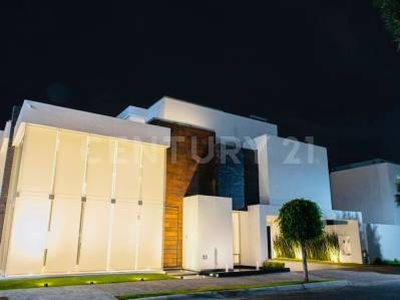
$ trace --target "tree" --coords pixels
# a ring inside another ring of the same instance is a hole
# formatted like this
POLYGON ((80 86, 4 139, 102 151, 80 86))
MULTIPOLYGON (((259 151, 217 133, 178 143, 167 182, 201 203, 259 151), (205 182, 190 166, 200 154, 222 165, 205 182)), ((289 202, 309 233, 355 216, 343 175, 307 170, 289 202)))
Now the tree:
POLYGON ((303 267, 305 276, 305 282, 309 282, 309 277, 307 263, 306 242, 320 237, 323 233, 323 223, 321 219, 321 212, 319 207, 316 203, 309 200, 301 199, 294 199, 284 204, 279 212, 278 222, 282 236, 286 239, 300 243, 302 254, 303 267))
POLYGON ((400 0, 374 0, 375 4, 379 9, 383 19, 386 27, 392 35, 398 49, 400 50, 400 0))
POLYGON ((395 202, 396 202, 398 207, 400 207, 400 178, 398 178, 396 182, 397 192, 395 196, 395 202))

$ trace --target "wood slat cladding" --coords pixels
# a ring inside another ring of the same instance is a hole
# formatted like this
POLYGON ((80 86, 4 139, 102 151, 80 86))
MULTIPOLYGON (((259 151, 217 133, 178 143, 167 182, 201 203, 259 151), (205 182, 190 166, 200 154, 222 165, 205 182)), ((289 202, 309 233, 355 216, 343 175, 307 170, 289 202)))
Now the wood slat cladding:
POLYGON ((167 155, 166 201, 165 205, 164 222, 164 242, 163 246, 164 268, 178 268, 182 267, 182 221, 183 197, 197 194, 208 195, 216 195, 216 163, 214 150, 215 142, 215 132, 188 126, 187 125, 159 120, 153 120, 151 124, 167 127, 171 129, 171 146, 168 150, 167 155), (198 162, 198 157, 202 158, 209 157, 203 161, 198 162))

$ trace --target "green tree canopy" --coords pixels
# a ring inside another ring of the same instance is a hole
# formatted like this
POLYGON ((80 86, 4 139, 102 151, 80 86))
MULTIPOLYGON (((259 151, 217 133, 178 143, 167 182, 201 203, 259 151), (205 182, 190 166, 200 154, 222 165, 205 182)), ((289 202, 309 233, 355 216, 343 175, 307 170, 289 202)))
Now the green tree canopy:
POLYGON ((392 35, 398 49, 400 49, 400 0, 374 0, 375 4, 379 9, 382 16, 384 20, 386 28, 389 30, 392 35))
POLYGON ((308 282, 309 278, 307 265, 306 242, 317 238, 323 234, 323 223, 321 219, 322 215, 319 207, 316 203, 309 200, 301 199, 294 199, 283 205, 279 212, 278 222, 282 236, 286 239, 300 243, 302 251, 303 265, 305 276, 305 281, 308 282))

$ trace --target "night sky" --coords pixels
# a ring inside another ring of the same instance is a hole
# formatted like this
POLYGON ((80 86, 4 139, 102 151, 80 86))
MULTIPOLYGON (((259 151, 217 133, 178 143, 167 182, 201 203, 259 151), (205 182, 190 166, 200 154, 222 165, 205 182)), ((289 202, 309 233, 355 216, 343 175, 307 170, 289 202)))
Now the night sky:
POLYGON ((146 107, 165 95, 246 116, 251 114, 261 116, 278 125, 280 136, 294 136, 302 140, 306 136, 314 136, 315 143, 327 147, 331 166, 377 158, 400 162, 399 118, 400 114, 400 55, 371 0, 247 1, 176 1, 130 1, 126 5, 107 4, 75 5, 54 0, 46 6, 38 6, 36 1, 3 1, 0 8, 0 121, 2 125, 8 119, 13 105, 20 105, 23 99, 36 100, 108 115, 115 116, 129 104, 146 107))

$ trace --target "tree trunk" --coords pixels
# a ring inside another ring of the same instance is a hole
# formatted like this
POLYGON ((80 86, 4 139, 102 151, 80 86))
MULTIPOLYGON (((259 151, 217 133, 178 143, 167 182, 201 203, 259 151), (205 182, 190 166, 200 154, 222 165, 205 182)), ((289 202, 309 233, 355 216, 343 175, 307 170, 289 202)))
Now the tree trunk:
POLYGON ((304 280, 305 282, 309 282, 309 278, 307 262, 307 256, 305 242, 303 242, 301 243, 302 257, 303 264, 304 276, 305 274, 304 280))

